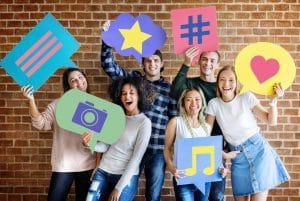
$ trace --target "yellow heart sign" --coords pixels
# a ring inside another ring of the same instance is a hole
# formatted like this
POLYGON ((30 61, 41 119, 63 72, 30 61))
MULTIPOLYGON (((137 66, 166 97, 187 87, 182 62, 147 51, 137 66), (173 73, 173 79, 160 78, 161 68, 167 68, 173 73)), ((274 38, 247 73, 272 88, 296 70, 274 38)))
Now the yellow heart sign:
POLYGON ((239 81, 243 86, 241 93, 245 92, 249 90, 255 93, 263 95, 274 95, 273 86, 276 83, 281 83, 282 87, 285 89, 289 87, 295 79, 296 71, 296 67, 292 57, 285 49, 278 45, 272 43, 264 42, 260 42, 251 44, 242 49, 236 58, 235 63, 235 70, 239 81))

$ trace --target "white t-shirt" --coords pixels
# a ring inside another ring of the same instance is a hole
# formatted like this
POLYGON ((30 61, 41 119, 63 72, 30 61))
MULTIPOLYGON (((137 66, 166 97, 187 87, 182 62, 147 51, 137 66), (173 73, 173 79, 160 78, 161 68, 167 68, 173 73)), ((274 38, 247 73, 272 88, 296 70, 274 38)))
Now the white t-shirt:
POLYGON ((220 127, 227 142, 234 146, 240 145, 253 135, 259 132, 260 128, 257 125, 256 119, 252 111, 253 107, 259 104, 258 100, 251 92, 247 92, 236 96, 233 100, 229 102, 225 102, 220 98, 214 98, 209 101, 206 113, 210 115, 215 116, 218 123, 220 127))

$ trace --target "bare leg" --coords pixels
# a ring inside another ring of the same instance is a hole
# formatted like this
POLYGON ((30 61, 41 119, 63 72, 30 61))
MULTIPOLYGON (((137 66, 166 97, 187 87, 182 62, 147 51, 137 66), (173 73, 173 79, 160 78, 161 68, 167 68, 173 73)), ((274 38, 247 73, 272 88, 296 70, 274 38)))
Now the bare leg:
POLYGON ((266 191, 262 192, 251 195, 251 201, 266 201, 267 200, 268 192, 269 191, 266 191))

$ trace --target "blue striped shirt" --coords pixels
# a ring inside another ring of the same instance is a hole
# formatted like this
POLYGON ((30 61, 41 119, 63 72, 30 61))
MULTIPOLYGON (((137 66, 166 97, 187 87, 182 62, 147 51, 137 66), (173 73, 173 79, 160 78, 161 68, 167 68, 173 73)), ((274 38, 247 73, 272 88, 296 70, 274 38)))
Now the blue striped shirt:
MULTIPOLYGON (((152 124, 152 131, 150 141, 148 146, 147 151, 154 154, 157 153, 163 153, 164 145, 165 130, 168 122, 170 118, 177 115, 177 101, 169 96, 170 90, 170 84, 161 77, 160 79, 152 82, 148 81, 155 86, 156 91, 157 95, 155 100, 153 104, 149 110, 145 112, 146 116, 151 120, 152 124)), ((123 68, 116 63, 113 55, 112 48, 108 46, 102 41, 101 58, 101 62, 103 70, 114 80, 120 77, 125 77, 136 76, 143 77, 140 71, 128 71, 123 68)))

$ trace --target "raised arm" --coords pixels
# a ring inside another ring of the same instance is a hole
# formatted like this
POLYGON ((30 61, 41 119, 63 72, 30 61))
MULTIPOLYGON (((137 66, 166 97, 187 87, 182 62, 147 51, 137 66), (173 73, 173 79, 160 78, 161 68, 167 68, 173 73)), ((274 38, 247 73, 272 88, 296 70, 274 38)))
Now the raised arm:
POLYGON ((184 61, 180 69, 177 74, 172 83, 170 95, 177 100, 178 100, 182 92, 187 88, 188 84, 187 74, 190 67, 194 58, 194 57, 198 55, 199 51, 198 47, 191 47, 185 52, 185 56, 184 61))
POLYGON ((33 87, 28 85, 27 86, 23 86, 21 89, 21 91, 24 97, 26 97, 29 101, 30 112, 31 116, 35 118, 39 116, 40 114, 40 112, 39 112, 36 104, 35 101, 33 94, 33 87))
POLYGON ((33 88, 30 86, 25 86, 21 88, 21 91, 26 98, 29 99, 30 112, 32 121, 32 125, 39 130, 51 130, 52 128, 53 123, 55 120, 55 107, 56 101, 54 101, 47 106, 46 110, 41 113, 38 110, 33 94, 33 88))
POLYGON ((271 107, 267 110, 260 104, 256 105, 253 109, 253 112, 261 121, 266 122, 271 125, 276 125, 277 123, 278 114, 277 103, 278 98, 283 96, 284 95, 284 91, 281 85, 282 84, 275 84, 273 88, 276 95, 274 96, 276 97, 271 98, 271 100, 269 104, 270 106, 271 107))
MULTIPOLYGON (((134 72, 130 73, 116 63, 112 50, 113 49, 109 46, 103 41, 102 40, 101 55, 101 65, 106 74, 114 80, 119 78, 122 77, 127 77, 132 75, 130 74, 140 74, 136 71, 132 71, 134 72)), ((110 25, 110 21, 106 21, 103 25, 101 29, 102 29, 102 32, 104 32, 108 30, 110 25)))

